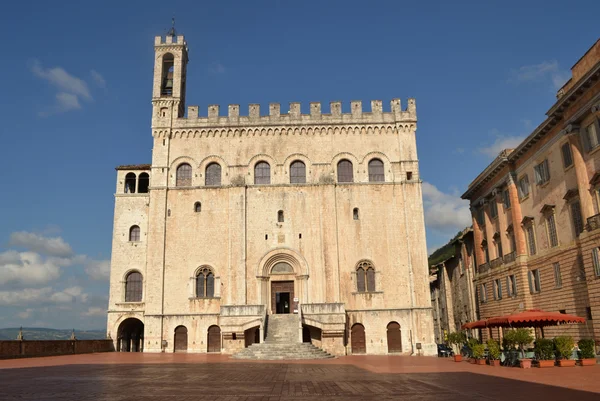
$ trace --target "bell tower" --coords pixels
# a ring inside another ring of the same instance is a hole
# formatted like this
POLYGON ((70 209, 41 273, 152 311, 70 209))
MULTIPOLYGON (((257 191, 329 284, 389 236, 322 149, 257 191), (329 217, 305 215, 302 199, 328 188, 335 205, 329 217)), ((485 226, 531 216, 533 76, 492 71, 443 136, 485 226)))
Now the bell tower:
POLYGON ((158 122, 166 118, 172 118, 183 117, 185 108, 186 78, 186 71, 188 59, 188 48, 183 35, 177 35, 174 25, 164 38, 160 36, 156 36, 154 45, 155 53, 155 58, 152 101, 153 105, 153 122, 164 125, 158 122))

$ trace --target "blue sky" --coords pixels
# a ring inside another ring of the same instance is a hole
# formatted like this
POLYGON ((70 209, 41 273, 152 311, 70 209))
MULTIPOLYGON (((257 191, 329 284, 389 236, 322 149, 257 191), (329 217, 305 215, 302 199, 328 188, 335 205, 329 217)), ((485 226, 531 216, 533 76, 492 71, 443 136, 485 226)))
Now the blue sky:
POLYGON ((104 328, 108 289, 107 277, 111 243, 116 164, 150 163, 152 142, 150 132, 153 37, 166 31, 174 14, 178 30, 185 35, 191 52, 188 70, 187 104, 198 104, 205 115, 207 104, 237 104, 260 103, 265 111, 269 102, 301 102, 305 113, 310 101, 342 100, 347 111, 351 100, 383 99, 385 106, 394 97, 417 99, 418 122, 417 140, 424 194, 429 251, 436 248, 470 222, 468 207, 458 196, 501 148, 513 146, 542 121, 558 87, 569 78, 569 69, 598 38, 597 17, 600 13, 599 1, 578 1, 571 5, 557 1, 304 1, 264 1, 14 2, 5 4, 0 19, 5 49, 0 65, 2 134, 0 149, 0 180, 4 189, 0 198, 0 327, 31 325, 64 328, 104 328))

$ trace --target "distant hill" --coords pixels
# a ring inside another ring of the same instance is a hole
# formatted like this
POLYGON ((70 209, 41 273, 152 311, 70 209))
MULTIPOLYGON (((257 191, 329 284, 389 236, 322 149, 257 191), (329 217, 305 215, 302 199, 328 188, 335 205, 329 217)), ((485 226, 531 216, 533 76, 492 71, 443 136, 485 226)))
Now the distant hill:
MULTIPOLYGON (((60 329, 38 328, 27 328, 23 327, 23 336, 25 340, 66 340, 71 339, 72 329, 60 329)), ((75 330, 75 337, 80 340, 95 339, 106 339, 106 331, 102 330, 75 330)), ((19 332, 20 328, 5 328, 0 330, 0 340, 16 340, 19 332)))

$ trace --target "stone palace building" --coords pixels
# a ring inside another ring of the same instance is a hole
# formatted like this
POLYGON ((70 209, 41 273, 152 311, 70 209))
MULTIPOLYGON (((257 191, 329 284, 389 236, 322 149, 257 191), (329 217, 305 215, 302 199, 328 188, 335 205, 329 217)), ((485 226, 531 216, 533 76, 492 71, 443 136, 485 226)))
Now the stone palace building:
POLYGON ((248 116, 241 116, 239 105, 229 105, 227 117, 222 115, 218 105, 209 105, 207 117, 199 117, 198 106, 185 106, 188 48, 183 36, 155 37, 155 61, 152 100, 152 164, 117 166, 108 320, 108 332, 119 351, 221 353, 235 354, 254 343, 262 343, 269 331, 269 317, 286 313, 297 329, 290 342, 309 342, 333 355, 397 353, 435 355, 421 188, 415 136, 417 118, 414 98, 402 109, 400 99, 391 100, 391 110, 384 112, 381 101, 371 101, 371 112, 364 112, 360 101, 351 102, 351 113, 342 113, 342 102, 330 102, 330 113, 322 113, 320 103, 310 103, 310 114, 301 114, 299 103, 291 103, 287 113, 282 113, 279 104, 271 103, 267 115, 261 115, 259 104, 250 104, 248 116))

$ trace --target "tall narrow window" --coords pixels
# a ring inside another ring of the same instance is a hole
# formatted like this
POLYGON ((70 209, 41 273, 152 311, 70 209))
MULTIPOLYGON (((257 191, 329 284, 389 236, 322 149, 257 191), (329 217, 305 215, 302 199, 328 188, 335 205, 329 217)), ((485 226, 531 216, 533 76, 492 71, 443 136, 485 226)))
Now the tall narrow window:
POLYGON ((487 285, 484 283, 482 283, 480 289, 480 297, 481 303, 483 303, 487 302, 487 285))
POLYGON ((530 291, 532 293, 539 293, 541 290, 541 286, 540 273, 539 269, 534 269, 536 270, 531 270, 528 272, 528 276, 530 291))
POLYGON ((526 229, 528 243, 529 251, 529 255, 531 256, 536 254, 536 246, 535 239, 533 222, 527 226, 526 229))
POLYGON ((209 267, 201 267, 196 276, 196 297, 201 298, 214 298, 214 274, 209 267))
POLYGON ((140 241, 140 227, 136 225, 135 225, 131 227, 129 231, 129 241, 133 242, 137 242, 140 241))
POLYGON ((507 277, 507 290, 509 297, 513 297, 517 295, 517 290, 516 277, 515 275, 511 275, 507 277))
POLYGON ((555 221, 555 217, 554 213, 550 213, 546 219, 547 223, 547 227, 549 239, 550 247, 554 247, 558 246, 558 238, 557 234, 555 221))
POLYGON ((592 257, 595 275, 600 277, 600 248, 598 247, 597 247, 592 250, 592 257))
POLYGON ((277 219, 279 223, 283 223, 284 221, 284 212, 281 210, 279 210, 277 214, 277 219))
POLYGON ((172 54, 168 53, 163 56, 162 73, 162 77, 161 96, 172 96, 174 75, 174 58, 172 54))
POLYGON ((562 286, 562 278, 561 274, 560 265, 557 261, 553 265, 554 272, 555 286, 557 288, 563 287, 562 286))
POLYGON ((502 283, 501 279, 498 279, 494 280, 494 299, 497 300, 501 300, 502 298, 502 283))
POLYGON ((148 173, 142 173, 139 175, 139 179, 138 192, 141 193, 148 193, 149 187, 149 177, 148 173))
POLYGON ((306 183, 306 167, 304 163, 299 160, 295 160, 297 161, 292 162, 290 166, 290 183, 302 184, 306 183))
POLYGON ((216 163, 211 163, 206 167, 205 174, 205 186, 221 186, 221 168, 220 164, 216 163))
POLYGON ((138 272, 131 272, 126 276, 125 285, 125 302, 142 302, 142 275, 138 272))
POLYGON ((176 172, 176 186, 192 186, 192 168, 188 163, 183 163, 178 166, 176 172))
POLYGON ((135 193, 136 191, 136 176, 135 174, 130 172, 126 175, 125 180, 125 185, 124 192, 127 193, 135 193))
POLYGON ((482 227, 485 225, 485 212, 483 206, 482 206, 476 209, 476 219, 479 226, 482 227))
POLYGON ((358 264, 356 271, 357 277, 357 292, 375 292, 376 288, 375 271, 373 265, 369 262, 365 261, 358 264))
POLYGON ((504 189, 506 190, 503 190, 502 195, 504 209, 509 209, 511 206, 509 193, 508 189, 504 189))
POLYGON ((369 182, 385 182, 384 166, 383 162, 379 159, 371 159, 368 164, 369 182))
POLYGON ((522 177, 521 177, 518 182, 518 189, 519 199, 521 200, 525 198, 529 195, 529 183, 528 176, 526 175, 522 177))
POLYGON ((356 270, 357 286, 357 291, 360 292, 364 292, 366 291, 365 278, 366 280, 364 268, 360 267, 356 270))
POLYGON ((201 203, 199 202, 195 202, 194 207, 194 212, 196 213, 200 213, 201 211, 201 203))
POLYGON ((550 177, 550 174, 548 165, 548 161, 546 158, 544 161, 534 167, 535 176, 536 184, 538 185, 542 185, 549 181, 550 177))
POLYGON ((355 220, 359 220, 359 210, 358 208, 354 208, 353 211, 353 219, 355 220))
POLYGON ((344 159, 337 163, 337 172, 338 182, 342 183, 346 183, 353 182, 353 167, 352 163, 348 160, 344 159))
POLYGON ((254 168, 254 184, 270 184, 270 166, 267 162, 261 161, 256 164, 254 168))
POLYGON ((561 150, 563 161, 564 168, 566 168, 570 167, 573 163, 570 145, 567 141, 567 143, 565 143, 561 146, 561 150))
POLYGON ((583 231, 583 223, 581 213, 581 208, 579 200, 578 200, 571 202, 571 211, 573 222, 573 224, 576 236, 579 236, 583 231))
POLYGON ((594 149, 598 146, 600 142, 598 136, 596 124, 595 122, 586 127, 584 131, 584 147, 586 151, 590 151, 594 149))

